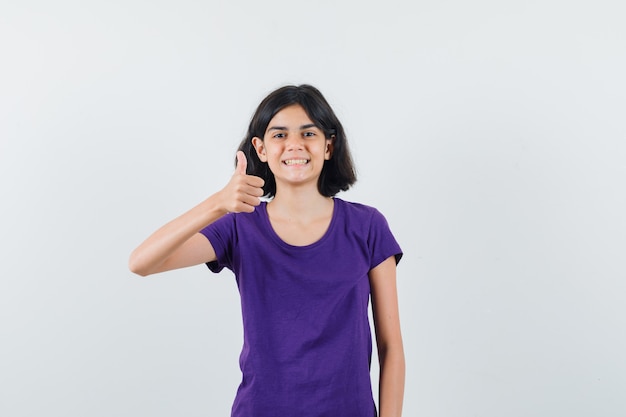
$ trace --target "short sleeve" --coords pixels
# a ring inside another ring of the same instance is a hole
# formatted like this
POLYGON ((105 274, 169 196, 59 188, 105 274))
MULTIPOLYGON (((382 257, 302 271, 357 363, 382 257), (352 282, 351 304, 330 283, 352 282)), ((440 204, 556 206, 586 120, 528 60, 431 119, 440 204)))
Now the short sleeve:
POLYGON ((391 230, 385 217, 378 210, 374 209, 372 213, 368 237, 368 245, 370 252, 370 261, 371 259, 370 269, 372 269, 391 256, 395 256, 396 264, 400 263, 403 253, 391 230))
POLYGON ((236 235, 235 214, 227 214, 200 231, 209 241, 213 247, 216 255, 216 261, 206 263, 207 267, 214 273, 218 273, 225 267, 232 270, 232 249, 234 245, 236 235))

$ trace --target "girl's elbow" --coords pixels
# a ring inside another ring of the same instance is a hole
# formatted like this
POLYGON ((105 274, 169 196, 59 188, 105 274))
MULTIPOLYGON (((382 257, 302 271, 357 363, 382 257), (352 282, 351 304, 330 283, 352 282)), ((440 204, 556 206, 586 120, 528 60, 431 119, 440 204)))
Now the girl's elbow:
POLYGON ((146 277, 146 276, 150 275, 150 273, 148 269, 134 254, 130 256, 128 263, 128 267, 131 272, 142 277, 146 277))
POLYGON ((404 349, 403 344, 401 339, 396 340, 380 342, 378 344, 378 352, 379 356, 383 357, 387 357, 389 355, 399 358, 404 358, 404 349))

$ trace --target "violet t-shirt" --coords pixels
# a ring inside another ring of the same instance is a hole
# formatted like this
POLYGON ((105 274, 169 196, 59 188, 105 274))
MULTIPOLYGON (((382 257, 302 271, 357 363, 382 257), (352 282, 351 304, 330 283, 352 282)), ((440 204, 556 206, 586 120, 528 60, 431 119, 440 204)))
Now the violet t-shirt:
POLYGON ((374 208, 334 198, 333 215, 328 229, 321 239, 307 246, 294 246, 286 243, 273 231, 264 202, 251 213, 227 214, 201 231, 209 239, 217 254, 217 261, 207 264, 214 273, 226 267, 234 272, 240 293, 244 334, 240 362, 242 378, 232 409, 232 417, 372 417, 376 415, 370 379, 372 344, 368 314, 370 288, 368 272, 390 256, 400 260, 402 253, 382 214, 374 208))

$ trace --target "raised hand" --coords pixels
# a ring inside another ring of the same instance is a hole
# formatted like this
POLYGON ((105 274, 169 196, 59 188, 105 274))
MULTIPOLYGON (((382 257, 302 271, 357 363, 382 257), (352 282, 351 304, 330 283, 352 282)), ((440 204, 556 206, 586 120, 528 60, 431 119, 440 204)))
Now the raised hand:
POLYGON ((256 206, 260 205, 260 198, 264 194, 263 190, 264 180, 259 177, 246 174, 247 164, 247 160, 245 154, 241 151, 237 151, 237 163, 235 171, 228 184, 220 191, 220 195, 223 207, 229 212, 253 212, 256 206))
POLYGON ((197 232, 218 219, 227 212, 253 212, 260 203, 260 197, 264 194, 262 188, 265 182, 262 178, 246 174, 247 162, 244 152, 238 151, 237 156, 237 163, 235 172, 225 187, 188 211, 163 226, 156 231, 134 250, 129 259, 129 267, 132 272, 144 276, 159 272, 208 262, 216 259, 216 255, 211 244, 205 237, 197 232))

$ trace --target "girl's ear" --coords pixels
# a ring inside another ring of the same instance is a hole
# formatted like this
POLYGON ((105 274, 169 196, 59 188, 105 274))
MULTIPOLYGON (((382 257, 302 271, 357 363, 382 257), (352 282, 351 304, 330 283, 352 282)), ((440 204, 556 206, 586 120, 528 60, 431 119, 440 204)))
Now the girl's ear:
POLYGON ((331 137, 330 138, 326 140, 325 159, 325 160, 329 160, 331 159, 334 148, 335 135, 331 135, 331 137))
POLYGON ((266 154, 263 140, 257 137, 253 137, 252 139, 252 143, 261 162, 267 162, 267 158, 266 154))

